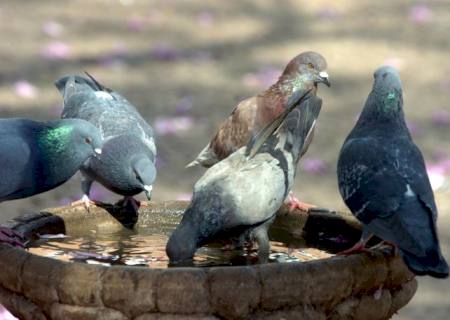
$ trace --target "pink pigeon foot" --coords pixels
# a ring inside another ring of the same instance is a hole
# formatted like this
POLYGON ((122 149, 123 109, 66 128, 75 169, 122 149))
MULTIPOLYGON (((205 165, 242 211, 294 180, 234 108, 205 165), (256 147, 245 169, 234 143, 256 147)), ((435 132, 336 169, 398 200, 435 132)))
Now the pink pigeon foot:
POLYGON ((288 199, 288 203, 290 207, 290 211, 292 211, 296 209, 306 212, 308 212, 311 208, 315 208, 316 206, 314 205, 302 202, 295 197, 291 191, 288 196, 289 200, 288 199))
POLYGON ((86 195, 83 195, 81 199, 73 202, 72 201, 71 206, 76 206, 83 205, 88 212, 90 212, 90 206, 98 205, 97 204, 97 203, 89 198, 89 196, 85 194, 86 195))
POLYGON ((383 240, 383 241, 370 248, 371 249, 381 249, 384 247, 390 247, 393 251, 395 256, 399 254, 399 249, 397 245, 389 241, 383 240))
POLYGON ((19 233, 11 229, 3 227, 0 226, 0 242, 7 243, 13 246, 18 247, 25 248, 26 243, 24 240, 24 236, 19 233))

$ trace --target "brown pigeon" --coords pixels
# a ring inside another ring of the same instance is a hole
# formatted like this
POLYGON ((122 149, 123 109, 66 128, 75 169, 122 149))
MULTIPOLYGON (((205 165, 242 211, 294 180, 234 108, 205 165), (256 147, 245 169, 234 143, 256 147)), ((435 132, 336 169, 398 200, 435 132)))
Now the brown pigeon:
MULTIPOLYGON (((300 54, 291 60, 286 67, 276 83, 263 92, 257 95, 242 101, 236 106, 230 115, 220 126, 216 134, 206 147, 200 152, 196 159, 187 165, 188 168, 199 164, 205 167, 210 167, 217 163, 248 143, 252 136, 258 132, 266 125, 282 113, 286 108, 288 99, 294 93, 300 90, 307 90, 312 89, 310 94, 317 95, 317 83, 323 83, 329 86, 328 75, 325 71, 327 64, 323 56, 316 52, 308 51, 300 54)), ((291 207, 296 207, 302 209, 308 209, 308 205, 301 203, 290 194, 291 207)), ((313 126, 312 132, 302 151, 302 155, 306 152, 312 139, 314 128, 313 126)))

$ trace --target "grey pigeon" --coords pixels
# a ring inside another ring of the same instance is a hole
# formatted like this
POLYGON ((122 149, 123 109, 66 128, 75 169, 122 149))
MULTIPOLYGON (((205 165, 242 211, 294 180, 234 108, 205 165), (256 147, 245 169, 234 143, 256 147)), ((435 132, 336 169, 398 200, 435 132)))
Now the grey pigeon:
POLYGON ((276 212, 291 189, 296 172, 296 165, 312 132, 321 107, 321 100, 313 95, 310 91, 298 91, 291 96, 285 111, 251 139, 249 143, 207 170, 194 187, 193 199, 184 214, 181 222, 171 236, 166 247, 166 251, 172 263, 192 260, 197 248, 215 240, 238 238, 250 231, 258 244, 258 254, 263 262, 267 259, 270 247, 267 232, 276 212))
POLYGON ((415 274, 422 275, 426 274, 439 278, 448 276, 448 266, 441 253, 436 229, 437 209, 421 152, 413 142, 405 122, 403 110, 402 87, 398 72, 390 67, 381 67, 374 74, 374 85, 357 123, 345 141, 340 152, 337 169, 339 189, 346 204, 352 212, 364 225, 363 238, 351 251, 364 248, 369 235, 373 234, 384 240, 397 246, 406 264, 415 274))
MULTIPOLYGON (((99 130, 87 121, 76 119, 72 119, 43 122, 38 122, 21 118, 11 118, 9 119, 0 119, 0 174, 2 178, 0 182, 0 202, 10 200, 25 198, 44 192, 57 187, 69 179, 78 171, 82 164, 92 156, 101 153, 102 140, 99 130)), ((16 244, 14 240, 10 241, 15 234, 1 227, 0 232, 0 241, 16 244)))
POLYGON ((87 120, 98 127, 104 140, 103 152, 100 157, 91 159, 81 170, 84 178, 82 182, 82 189, 84 193, 83 200, 86 206, 90 204, 89 193, 93 181, 97 181, 110 190, 121 195, 125 196, 125 201, 130 201, 136 210, 137 203, 132 196, 144 191, 150 201, 152 188, 156 175, 155 161, 156 149, 153 130, 147 122, 143 119, 134 106, 129 103, 126 99, 116 92, 103 86, 88 74, 90 79, 78 76, 66 76, 56 81, 55 85, 63 96, 64 100, 64 107, 61 118, 78 118, 87 120))

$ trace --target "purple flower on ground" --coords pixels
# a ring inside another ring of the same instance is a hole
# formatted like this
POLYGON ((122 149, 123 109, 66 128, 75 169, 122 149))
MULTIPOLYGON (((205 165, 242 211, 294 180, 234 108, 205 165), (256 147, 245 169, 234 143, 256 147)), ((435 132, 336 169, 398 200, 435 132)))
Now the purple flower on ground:
POLYGON ((98 63, 103 66, 109 66, 118 63, 127 56, 128 52, 128 48, 122 43, 117 43, 111 52, 108 52, 100 56, 97 60, 98 63))
POLYGON ((127 28, 131 31, 135 32, 139 32, 143 30, 145 26, 145 21, 142 17, 134 16, 127 21, 127 28))
POLYGON ((36 87, 27 81, 25 80, 18 80, 14 85, 15 91, 17 95, 23 98, 31 99, 36 97, 37 95, 37 91, 36 87))
POLYGON ((426 168, 429 179, 433 190, 436 190, 444 186, 446 182, 446 172, 445 167, 438 163, 426 163, 426 168))
POLYGON ((63 30, 63 26, 59 23, 55 21, 46 21, 43 25, 42 29, 44 33, 48 36, 53 37, 55 38, 60 36, 62 34, 63 30))
POLYGON ((439 126, 450 126, 450 112, 449 112, 445 110, 439 110, 432 113, 431 118, 432 123, 439 126))
POLYGON ((154 122, 154 126, 155 132, 159 135, 163 135, 176 134, 180 132, 186 131, 191 128, 194 123, 193 118, 188 116, 178 116, 176 117, 160 117, 156 118, 154 122))
POLYGON ((53 42, 43 47, 45 48, 41 49, 41 56, 46 59, 51 60, 65 60, 69 59, 71 55, 71 51, 70 47, 66 44, 62 42, 53 42))
POLYGON ((416 136, 422 133, 422 129, 417 123, 410 121, 406 121, 406 124, 411 134, 411 135, 416 136))
POLYGON ((200 12, 197 16, 197 21, 199 25, 206 27, 212 25, 214 22, 214 15, 207 11, 202 11, 204 12, 200 12))
POLYGON ((277 81, 281 73, 281 70, 276 68, 270 67, 265 67, 260 69, 254 73, 249 73, 243 76, 242 80, 241 80, 244 85, 250 87, 255 87, 266 88, 270 86, 277 81))
POLYGON ((332 20, 336 19, 340 17, 340 13, 335 9, 330 7, 324 7, 320 9, 317 14, 319 18, 323 19, 327 19, 332 20))
POLYGON ((327 172, 327 167, 324 161, 318 158, 305 158, 301 160, 303 170, 311 174, 321 175, 327 172))
POLYGON ((186 96, 184 96, 177 102, 176 107, 176 113, 179 115, 187 113, 188 111, 192 109, 193 102, 192 101, 192 96, 188 95, 186 96))
POLYGON ((413 22, 418 24, 422 24, 430 22, 433 16, 433 13, 431 9, 425 4, 417 4, 419 5, 414 5, 410 10, 410 18, 413 22))
POLYGON ((150 56, 153 58, 157 60, 166 61, 173 61, 179 59, 181 55, 179 51, 169 44, 163 43, 161 43, 156 46, 150 51, 150 56))

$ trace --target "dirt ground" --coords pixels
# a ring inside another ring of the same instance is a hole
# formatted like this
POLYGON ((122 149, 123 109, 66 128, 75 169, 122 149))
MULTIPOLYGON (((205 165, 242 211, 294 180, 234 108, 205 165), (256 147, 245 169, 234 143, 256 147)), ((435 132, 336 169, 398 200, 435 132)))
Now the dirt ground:
MULTIPOLYGON (((443 185, 436 193, 440 215, 438 223, 444 253, 450 260, 450 192, 447 178, 450 171, 450 59, 448 53, 450 46, 450 3, 446 0, 432 0, 420 2, 406 0, 390 1, 351 0, 329 1, 270 1, 266 0, 242 1, 109 0, 33 1, 1 0, 0 7, 0 117, 18 116, 39 119, 51 119, 59 116, 61 99, 52 82, 62 75, 88 71, 106 85, 117 90, 134 103, 157 132, 158 154, 158 177, 154 189, 154 199, 184 199, 189 197, 194 182, 202 175, 203 169, 183 169, 208 141, 221 120, 228 115, 237 101, 261 91, 272 83, 289 60, 302 51, 316 50, 328 59, 331 88, 322 87, 319 94, 324 102, 314 142, 302 162, 296 182, 296 193, 305 201, 327 207, 345 209, 337 191, 335 168, 338 151, 361 109, 371 87, 373 71, 380 65, 391 64, 400 70, 404 88, 405 112, 415 140, 424 154, 436 185, 443 185)), ((397 315, 394 319, 447 319, 450 312, 450 281, 421 278, 418 292, 412 302, 397 315)), ((79 177, 75 177, 65 185, 48 193, 24 200, 1 203, 1 222, 21 213, 66 203, 80 197, 79 177)), ((111 201, 119 198, 96 186, 93 198, 111 201)))

